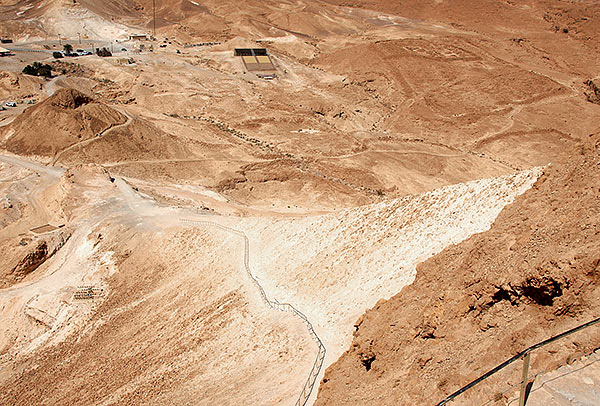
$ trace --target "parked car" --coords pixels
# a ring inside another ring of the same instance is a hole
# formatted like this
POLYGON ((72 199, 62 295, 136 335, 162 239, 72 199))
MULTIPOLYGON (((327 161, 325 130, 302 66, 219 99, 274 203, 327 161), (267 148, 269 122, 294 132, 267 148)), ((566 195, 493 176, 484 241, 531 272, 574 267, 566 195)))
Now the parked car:
POLYGON ((17 103, 13 102, 7 102, 4 104, 8 107, 17 107, 17 103))

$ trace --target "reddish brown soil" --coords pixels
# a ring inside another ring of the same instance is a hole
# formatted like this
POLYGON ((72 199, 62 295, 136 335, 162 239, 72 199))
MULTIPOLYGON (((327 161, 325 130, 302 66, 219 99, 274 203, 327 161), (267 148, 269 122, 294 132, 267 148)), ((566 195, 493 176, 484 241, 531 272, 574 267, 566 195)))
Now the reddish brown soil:
MULTIPOLYGON (((528 346, 598 316, 600 294, 599 219, 600 137, 596 123, 585 133, 573 138, 572 129, 587 119, 563 116, 572 106, 566 94, 576 88, 589 106, 596 93, 588 80, 598 74, 585 68, 597 57, 599 7, 595 4, 570 1, 538 1, 518 2, 479 1, 427 2, 371 0, 351 5, 446 24, 461 30, 476 33, 478 38, 440 38, 435 42, 411 39, 383 42, 367 49, 356 48, 381 62, 370 68, 340 53, 322 56, 317 63, 332 70, 340 59, 344 65, 338 68, 368 79, 368 72, 386 63, 385 71, 398 73, 387 76, 380 72, 361 85, 381 91, 389 87, 388 100, 395 100, 393 94, 428 88, 423 97, 416 93, 417 103, 402 106, 402 96, 396 96, 396 103, 412 120, 388 120, 387 127, 411 133, 419 131, 426 140, 459 146, 464 142, 479 151, 516 166, 554 162, 533 188, 501 213, 491 230, 447 249, 419 267, 415 282, 388 301, 382 301, 357 321, 354 342, 346 354, 328 369, 319 391, 317 405, 358 404, 387 405, 433 404, 528 346), (481 136, 481 126, 498 121, 493 117, 510 104, 513 111, 508 117, 520 117, 493 133, 481 136), (568 84, 557 76, 538 75, 535 60, 580 77, 568 84), (461 50, 464 57, 437 61, 440 48, 461 50), (455 81, 444 80, 451 64, 469 69, 468 75, 461 79, 463 70, 454 70, 455 81), (454 97, 458 95, 466 115, 453 117, 454 97), (510 71, 529 62, 530 73, 510 71), (399 57, 387 57, 393 46, 399 57), (548 107, 555 111, 549 116, 541 112, 548 107), (407 86, 420 78, 420 86, 407 86), (514 63, 496 65, 501 60, 514 63)), ((536 373, 600 345, 597 327, 535 353, 532 368, 536 373)), ((489 400, 518 381, 520 363, 466 394, 458 404, 479 404, 489 400)), ((504 398, 496 396, 501 405, 504 398)))
MULTIPOLYGON (((489 232, 477 235, 456 246, 451 247, 419 266, 416 281, 390 300, 381 302, 357 321, 353 346, 339 361, 328 369, 320 389, 317 405, 378 404, 433 404, 526 347, 598 316, 600 309, 600 199, 600 134, 596 134, 572 152, 565 166, 551 166, 533 188, 502 212, 489 232)), ((537 350, 532 367, 538 371, 600 345, 597 328, 571 337, 548 349, 537 350)), ((477 389, 469 394, 471 400, 488 401, 492 394, 507 389, 507 382, 493 384, 480 394, 477 389)), ((513 369, 512 383, 517 381, 518 372, 513 369)))
POLYGON ((108 106, 95 102, 89 97, 80 92, 70 89, 63 89, 37 105, 29 108, 12 123, 0 130, 1 138, 8 138, 3 145, 6 149, 12 152, 26 155, 53 156, 64 148, 81 141, 94 137, 98 133, 107 129, 112 125, 125 123, 126 118, 123 114, 108 106))
POLYGON ((588 46, 597 48, 597 41, 592 41, 600 32, 600 11, 595 3, 591 1, 587 2, 574 0, 529 0, 517 2, 511 1, 483 0, 460 0, 448 1, 426 0, 422 1, 406 0, 395 1, 385 0, 366 0, 359 2, 340 0, 327 0, 328 3, 375 10, 411 18, 448 23, 458 28, 487 33, 510 35, 506 28, 521 30, 541 28, 584 41, 588 46))

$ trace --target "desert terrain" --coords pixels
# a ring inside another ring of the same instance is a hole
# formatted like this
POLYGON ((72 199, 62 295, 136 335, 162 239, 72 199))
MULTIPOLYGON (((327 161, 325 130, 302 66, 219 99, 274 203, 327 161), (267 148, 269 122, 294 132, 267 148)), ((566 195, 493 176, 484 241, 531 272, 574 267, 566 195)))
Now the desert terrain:
MULTIPOLYGON (((529 346, 599 317, 600 97, 600 6, 592 1, 414 0, 295 0, 225 3, 212 0, 28 1, 0 0, 0 106, 0 405, 218 404, 295 405, 433 405, 529 346), (30 73, 48 64, 44 75, 30 73)), ((600 403, 596 369, 599 324, 534 352, 528 404, 563 405, 562 375, 580 373, 583 381, 570 401, 600 403)), ((458 397, 454 404, 519 404, 519 362, 458 397)))

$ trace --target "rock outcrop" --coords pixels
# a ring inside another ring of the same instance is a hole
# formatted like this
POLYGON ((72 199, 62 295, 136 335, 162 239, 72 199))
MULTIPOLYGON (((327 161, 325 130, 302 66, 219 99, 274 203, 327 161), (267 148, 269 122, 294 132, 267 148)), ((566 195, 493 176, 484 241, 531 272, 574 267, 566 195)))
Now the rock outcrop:
MULTIPOLYGON (((382 301, 357 321, 353 344, 340 360, 328 369, 320 387, 317 405, 367 404, 372 405, 410 405, 433 404, 527 347, 598 316, 600 309, 600 162, 600 134, 595 134, 573 152, 567 165, 549 168, 532 188, 503 210, 490 230, 449 248, 419 266, 415 282, 387 301, 382 301)), ((597 327, 579 333, 553 345, 536 351, 532 366, 534 372, 553 367, 600 345, 597 327)), ((489 381, 465 395, 469 401, 483 403, 518 381, 518 363, 506 379, 489 381)))

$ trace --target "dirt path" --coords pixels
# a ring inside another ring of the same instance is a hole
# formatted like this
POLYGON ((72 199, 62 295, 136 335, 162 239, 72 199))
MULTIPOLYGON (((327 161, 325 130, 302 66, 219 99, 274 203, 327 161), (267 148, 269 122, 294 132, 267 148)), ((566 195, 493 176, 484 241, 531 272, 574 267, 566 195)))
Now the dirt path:
MULTIPOLYGON (((326 349, 307 317, 292 305, 288 303, 281 303, 275 299, 270 299, 267 293, 251 271, 249 265, 250 241, 245 233, 212 221, 194 220, 198 215, 175 210, 169 207, 159 207, 152 201, 137 194, 123 178, 115 177, 115 184, 129 209, 120 214, 135 221, 143 221, 165 223, 172 225, 181 223, 194 226, 217 228, 243 238, 245 246, 244 257, 244 267, 252 282, 258 290, 264 303, 272 309, 291 313, 306 324, 309 332, 319 349, 311 370, 296 402, 297 406, 305 405, 310 397, 319 375, 325 358, 326 349)), ((49 179, 45 183, 56 180, 65 170, 61 168, 47 167, 22 159, 0 155, 0 161, 50 175, 49 179)), ((37 280, 17 285, 7 289, 0 290, 0 296, 4 297, 19 294, 28 289, 34 289, 43 285, 48 278, 56 278, 62 267, 55 267, 54 271, 37 280)), ((125 126, 131 121, 130 117, 128 122, 119 126, 125 126)), ((43 184, 39 187, 48 187, 43 184)))
POLYGON ((0 161, 11 165, 16 166, 22 167, 30 170, 48 175, 54 178, 59 178, 65 171, 65 169, 61 168, 48 167, 35 162, 22 159, 17 157, 5 155, 0 155, 0 161))
POLYGON ((3 127, 13 122, 17 115, 15 115, 11 117, 2 117, 2 122, 0 122, 0 127, 3 127))
POLYGON ((56 76, 46 84, 45 88, 45 92, 46 92, 48 96, 52 96, 58 89, 57 88, 57 81, 63 77, 61 76, 56 76))
POLYGON ((413 154, 449 158, 453 158, 466 156, 469 152, 464 152, 457 154, 443 154, 431 152, 423 151, 410 151, 388 150, 366 150, 358 152, 344 155, 329 157, 320 158, 320 160, 324 160, 343 159, 350 158, 369 153, 392 153, 405 155, 409 155, 413 154))
POLYGON ((310 398, 317 379, 321 371, 326 353, 326 349, 321 339, 316 333, 312 324, 304 314, 296 309, 292 304, 286 303, 281 303, 275 299, 271 300, 258 280, 253 274, 249 266, 249 237, 243 232, 214 222, 206 221, 198 221, 182 218, 181 221, 185 224, 196 226, 218 228, 225 231, 239 236, 243 238, 245 246, 244 259, 244 266, 248 275, 258 290, 264 303, 272 309, 291 313, 306 324, 310 334, 317 344, 318 348, 318 352, 309 375, 295 404, 297 406, 304 406, 310 398))
MULTIPOLYGON (((24 196, 33 212, 28 216, 26 221, 10 224, 0 230, 0 237, 3 238, 13 237, 23 232, 27 232, 30 227, 48 222, 54 215, 48 210, 47 206, 38 196, 49 186, 57 181, 64 172, 63 168, 50 168, 34 162, 20 159, 19 158, 5 155, 0 155, 0 161, 7 164, 24 168, 34 172, 20 179, 21 180, 37 175, 40 179, 32 179, 33 184, 37 186, 30 190, 24 196)), ((15 178, 12 182, 19 181, 15 178)), ((2 182, 9 182, 3 179, 2 182)))
POLYGON ((470 144, 469 148, 474 149, 483 143, 487 140, 493 139, 509 131, 515 125, 515 117, 522 111, 524 107, 529 107, 546 104, 563 100, 565 100, 577 97, 577 94, 565 94, 563 95, 553 96, 525 105, 520 105, 512 106, 513 109, 506 118, 507 118, 507 123, 497 131, 492 131, 485 134, 470 144))
POLYGON ((121 124, 116 125, 112 124, 106 129, 101 132, 94 137, 74 144, 64 149, 57 154, 52 162, 52 166, 55 166, 60 159, 63 154, 75 148, 83 147, 95 141, 101 139, 105 135, 114 130, 121 128, 126 127, 130 125, 133 119, 127 112, 121 110, 117 110, 121 113, 127 117, 126 122, 121 124))
POLYGON ((250 163, 259 162, 270 162, 278 160, 276 159, 257 159, 253 160, 245 159, 217 159, 195 158, 182 158, 178 159, 177 158, 173 159, 144 160, 133 160, 116 162, 110 163, 105 163, 101 166, 108 167, 115 167, 127 165, 138 164, 160 164, 164 163, 191 162, 246 162, 250 163))
POLYGON ((177 185, 164 185, 158 186, 154 185, 144 185, 144 183, 138 179, 131 179, 132 183, 144 190, 146 186, 152 190, 149 194, 153 194, 158 193, 159 195, 174 196, 179 198, 188 199, 198 203, 206 205, 220 214, 246 217, 251 216, 266 216, 276 218, 294 218, 330 214, 332 210, 311 210, 307 209, 299 211, 281 211, 268 207, 256 206, 238 203, 227 198, 209 189, 199 188, 199 190, 180 189, 177 185))
POLYGON ((324 362, 326 351, 322 341, 316 333, 311 323, 306 316, 289 303, 281 303, 275 299, 270 300, 268 295, 262 286, 252 272, 249 265, 250 241, 244 232, 234 229, 212 221, 190 219, 189 213, 174 213, 171 208, 160 208, 153 202, 136 194, 129 184, 121 178, 116 178, 115 183, 126 200, 129 207, 136 214, 142 216, 158 217, 167 214, 170 222, 177 221, 188 225, 217 228, 238 236, 243 238, 245 247, 244 256, 244 266, 247 273, 253 283, 258 290, 264 303, 272 309, 292 313, 306 324, 310 334, 315 341, 319 349, 312 368, 304 385, 295 406, 302 406, 306 404, 311 395, 324 362))

